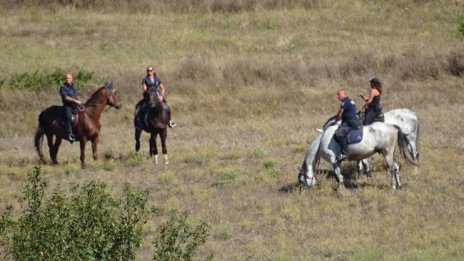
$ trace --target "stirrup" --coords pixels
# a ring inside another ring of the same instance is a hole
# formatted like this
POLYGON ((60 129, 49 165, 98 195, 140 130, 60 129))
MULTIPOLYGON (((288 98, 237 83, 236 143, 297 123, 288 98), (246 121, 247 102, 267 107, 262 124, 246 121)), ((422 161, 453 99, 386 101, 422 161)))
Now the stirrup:
POLYGON ((172 121, 169 121, 169 125, 168 123, 169 128, 172 128, 176 126, 178 124, 172 121))
POLYGON ((68 136, 69 141, 74 142, 72 141, 76 141, 76 135, 72 133, 71 132, 68 136))
POLYGON ((348 158, 348 156, 346 154, 342 153, 340 154, 339 154, 336 156, 336 160, 339 162, 344 160, 348 158))

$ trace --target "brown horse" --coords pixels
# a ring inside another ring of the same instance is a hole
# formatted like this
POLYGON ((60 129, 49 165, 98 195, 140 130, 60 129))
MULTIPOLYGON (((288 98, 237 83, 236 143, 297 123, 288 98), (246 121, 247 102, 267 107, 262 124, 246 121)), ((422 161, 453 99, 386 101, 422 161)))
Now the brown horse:
MULTIPOLYGON (((91 140, 92 144, 93 159, 97 161, 97 145, 99 141, 99 134, 101 126, 99 121, 102 113, 107 105, 119 109, 120 107, 120 99, 115 93, 111 82, 106 82, 105 86, 101 87, 94 92, 88 100, 79 110, 76 116, 76 121, 73 125, 73 133, 75 133, 80 143, 80 155, 81 167, 85 169, 85 149, 87 141, 91 140)), ((35 135, 34 144, 39 156, 41 162, 45 163, 44 157, 42 150, 43 136, 47 136, 50 157, 53 165, 58 164, 57 155, 59 147, 63 139, 69 140, 64 126, 59 122, 62 120, 63 110, 63 106, 51 106, 40 113, 38 120, 39 122, 35 135), (54 136, 56 140, 53 142, 54 136)))
MULTIPOLYGON (((154 155, 155 159, 155 163, 158 163, 158 152, 156 140, 158 134, 160 137, 162 148, 162 152, 164 156, 164 163, 169 165, 169 159, 168 159, 166 142, 167 136, 167 130, 169 122, 169 118, 165 106, 167 106, 163 101, 159 101, 160 92, 156 91, 149 91, 148 93, 147 110, 145 116, 142 120, 142 129, 150 134, 149 144, 149 148, 150 156, 154 155)), ((136 143, 135 148, 137 152, 140 150, 140 138, 142 130, 135 128, 135 137, 136 143)), ((135 124, 135 118, 134 121, 135 124)))

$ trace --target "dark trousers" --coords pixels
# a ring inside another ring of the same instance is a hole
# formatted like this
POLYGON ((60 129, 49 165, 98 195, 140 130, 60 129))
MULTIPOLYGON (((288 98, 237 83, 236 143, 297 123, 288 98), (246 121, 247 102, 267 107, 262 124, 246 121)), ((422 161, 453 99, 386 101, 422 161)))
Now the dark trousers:
POLYGON ((66 125, 65 124, 66 130, 68 135, 72 133, 72 118, 74 110, 75 109, 71 106, 64 106, 65 117, 66 125))
POLYGON ((335 133, 334 136, 335 141, 340 145, 342 152, 346 149, 347 143, 346 137, 350 132, 352 128, 347 122, 342 122, 342 123, 335 133))
POLYGON ((365 113, 363 124, 364 125, 369 125, 373 123, 378 114, 378 112, 374 110, 366 110, 365 113))

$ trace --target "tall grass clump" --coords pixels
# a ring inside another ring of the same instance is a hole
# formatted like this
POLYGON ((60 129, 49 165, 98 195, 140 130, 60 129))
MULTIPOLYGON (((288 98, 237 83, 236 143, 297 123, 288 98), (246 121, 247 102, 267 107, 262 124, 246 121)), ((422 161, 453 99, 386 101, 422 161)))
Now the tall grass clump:
MULTIPOLYGON (((155 252, 152 260, 161 260, 165 261, 174 260, 192 260, 193 257, 199 246, 203 245, 209 235, 209 225, 203 222, 195 226, 188 224, 187 221, 188 216, 186 213, 180 214, 174 211, 167 222, 162 226, 153 243, 155 247, 155 252)), ((212 256, 208 256, 208 260, 212 260, 212 256)))

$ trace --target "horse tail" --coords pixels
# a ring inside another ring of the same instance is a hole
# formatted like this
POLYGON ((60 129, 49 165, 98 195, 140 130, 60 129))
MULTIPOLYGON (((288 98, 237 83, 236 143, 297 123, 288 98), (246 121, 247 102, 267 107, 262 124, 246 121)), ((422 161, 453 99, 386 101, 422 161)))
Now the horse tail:
POLYGON ((39 123, 34 136, 34 145, 41 161, 44 162, 44 158, 42 150, 43 138, 43 137, 45 133, 45 129, 44 112, 41 112, 38 119, 39 123))
POLYGON ((419 156, 420 144, 420 128, 419 128, 420 126, 418 121, 417 125, 417 129, 416 144, 417 157, 417 161, 419 160, 419 156))
POLYGON ((411 154, 415 153, 408 150, 408 146, 410 146, 410 144, 407 138, 407 135, 406 135, 402 132, 400 128, 396 127, 398 131, 398 144, 400 151, 400 152, 405 159, 410 163, 415 166, 417 166, 419 165, 418 160, 415 156, 411 155, 411 154))

